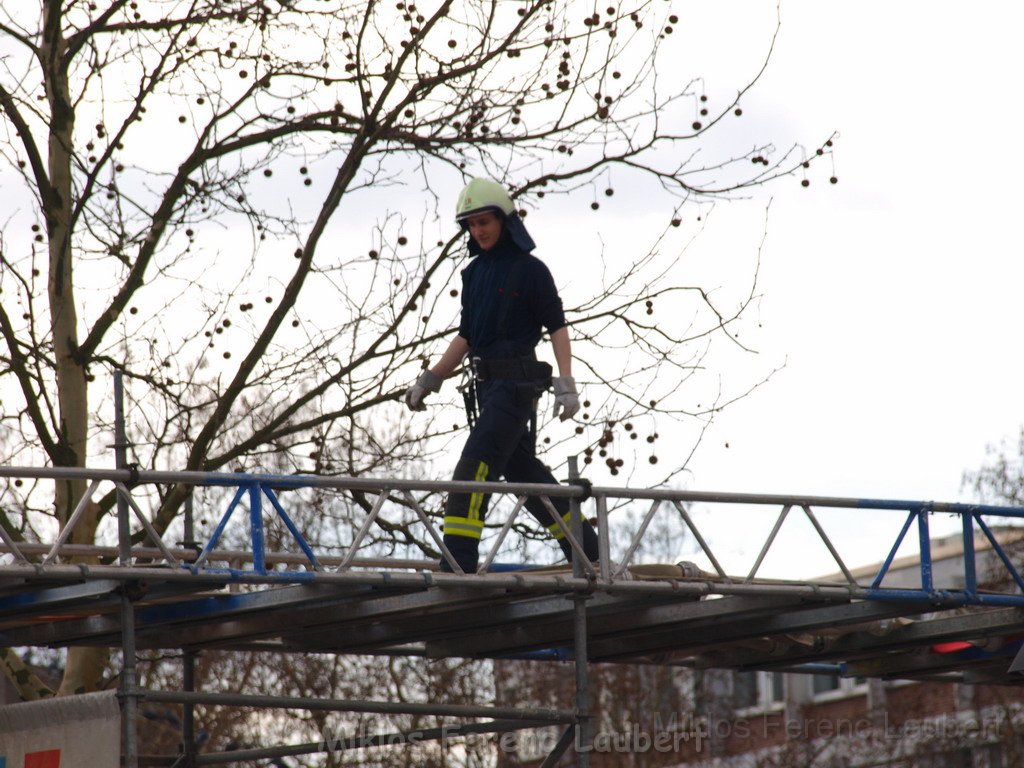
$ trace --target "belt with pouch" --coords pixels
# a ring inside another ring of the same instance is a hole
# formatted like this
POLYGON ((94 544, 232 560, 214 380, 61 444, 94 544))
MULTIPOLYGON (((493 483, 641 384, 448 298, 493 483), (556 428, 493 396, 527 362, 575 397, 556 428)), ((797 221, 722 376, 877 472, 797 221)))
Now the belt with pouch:
POLYGON ((529 382, 542 384, 544 389, 550 387, 553 370, 551 364, 528 357, 514 358, 487 358, 473 357, 470 361, 474 379, 479 382, 499 380, 518 382, 529 382))

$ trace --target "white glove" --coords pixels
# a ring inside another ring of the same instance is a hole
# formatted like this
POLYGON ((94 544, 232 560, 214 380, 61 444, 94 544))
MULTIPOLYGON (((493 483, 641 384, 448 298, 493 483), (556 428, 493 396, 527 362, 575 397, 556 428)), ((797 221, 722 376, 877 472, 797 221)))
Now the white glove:
POLYGON ((552 417, 558 417, 562 422, 572 418, 580 410, 580 403, 574 378, 570 376, 552 378, 555 395, 555 400, 552 417))
POLYGON ((443 379, 429 370, 425 370, 418 378, 415 384, 406 391, 404 398, 406 404, 411 411, 421 411, 425 410, 424 400, 427 394, 431 392, 439 392, 443 379))

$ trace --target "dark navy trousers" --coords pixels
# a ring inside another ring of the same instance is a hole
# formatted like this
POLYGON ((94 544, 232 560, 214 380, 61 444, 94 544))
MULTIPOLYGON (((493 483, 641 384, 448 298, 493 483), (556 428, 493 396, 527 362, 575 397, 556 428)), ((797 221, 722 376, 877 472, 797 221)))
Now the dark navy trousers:
MULTIPOLYGON (((558 484, 550 469, 536 457, 535 437, 530 430, 530 421, 536 407, 535 392, 530 384, 508 380, 496 380, 477 383, 478 418, 470 433, 453 476, 453 480, 494 481, 504 477, 508 482, 558 484)), ((464 571, 471 574, 477 570, 479 545, 490 495, 479 493, 452 493, 448 497, 444 521, 444 542, 464 571)), ((524 503, 528 511, 555 537, 568 560, 572 561, 572 548, 546 506, 535 496, 524 503)), ((598 558, 597 534, 585 520, 582 544, 587 557, 593 562, 598 558)), ((549 500, 569 527, 569 499, 553 497, 549 500)), ((441 570, 451 570, 446 561, 442 559, 441 570)))

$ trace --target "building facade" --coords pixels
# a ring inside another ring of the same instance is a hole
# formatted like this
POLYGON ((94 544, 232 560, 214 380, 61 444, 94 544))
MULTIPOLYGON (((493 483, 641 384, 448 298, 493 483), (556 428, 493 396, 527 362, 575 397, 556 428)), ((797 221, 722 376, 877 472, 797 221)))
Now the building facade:
MULTIPOLYGON (((850 677, 848 669, 823 662, 792 669, 701 669, 676 659, 678 665, 594 665, 591 676, 592 728, 590 764, 595 768, 983 768, 1013 768, 1024 764, 1024 686, 979 684, 952 676, 915 679, 886 679, 882 676, 850 677)), ((574 692, 572 666, 511 660, 494 665, 499 703, 547 702, 564 705, 574 692)), ((534 768, 543 762, 560 734, 555 728, 521 733, 499 745, 498 768, 534 768)), ((932 575, 936 588, 963 589, 963 554, 959 535, 932 541, 932 575)), ((986 653, 1014 648, 1024 636, 1024 618, 1020 636, 977 638, 936 644, 917 654, 986 653)), ((920 586, 920 562, 917 556, 894 560, 882 586, 909 587, 920 586)), ((979 581, 998 582, 1003 570, 985 541, 976 544, 979 581)), ((1000 530, 997 537, 1015 561, 1019 530, 1000 530)), ((859 581, 878 572, 877 564, 854 572, 859 581)), ((558 765, 576 765, 574 756, 568 753, 558 765)), ((794 642, 820 643, 822 638, 796 638, 794 642)), ((912 625, 915 616, 893 620, 912 625)), ((870 631, 853 626, 841 632, 870 631)))

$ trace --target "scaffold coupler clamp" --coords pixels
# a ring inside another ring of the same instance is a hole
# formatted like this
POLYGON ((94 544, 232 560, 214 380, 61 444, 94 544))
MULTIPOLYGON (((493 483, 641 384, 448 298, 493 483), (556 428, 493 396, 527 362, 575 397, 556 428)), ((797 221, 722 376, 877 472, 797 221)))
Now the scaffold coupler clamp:
POLYGON ((125 469, 129 470, 129 477, 125 484, 126 488, 131 489, 135 488, 140 482, 139 464, 135 462, 126 464, 125 469))
POLYGON ((592 497, 593 482, 587 478, 579 477, 569 481, 571 484, 581 486, 583 490, 582 495, 577 499, 581 503, 592 497))

